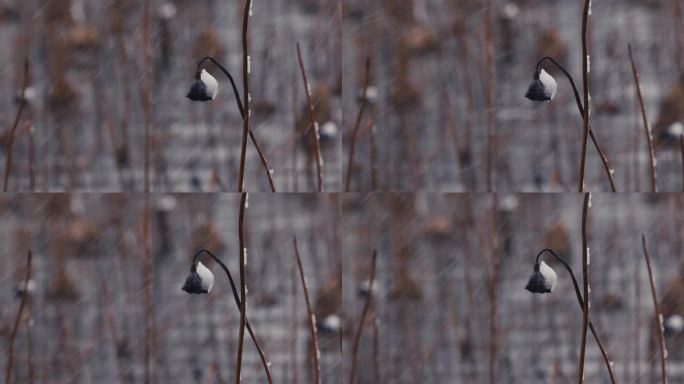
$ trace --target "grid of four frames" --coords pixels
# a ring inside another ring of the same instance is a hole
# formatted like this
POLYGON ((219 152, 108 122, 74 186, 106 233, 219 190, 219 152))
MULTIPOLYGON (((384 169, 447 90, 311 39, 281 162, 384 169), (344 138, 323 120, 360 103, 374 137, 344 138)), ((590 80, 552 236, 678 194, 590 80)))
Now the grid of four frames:
POLYGON ((0 370, 6 383, 543 383, 684 383, 684 4, 677 0, 602 0, 554 1, 532 0, 107 0, 0 0, 0 105, 0 154, 4 193, 0 197, 0 370))

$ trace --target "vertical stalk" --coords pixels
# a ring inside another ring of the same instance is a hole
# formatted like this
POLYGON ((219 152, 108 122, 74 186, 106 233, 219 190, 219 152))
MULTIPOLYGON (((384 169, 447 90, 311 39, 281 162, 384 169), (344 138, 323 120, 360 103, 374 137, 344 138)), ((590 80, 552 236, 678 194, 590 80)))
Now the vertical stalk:
POLYGON ((589 131, 589 117, 591 107, 589 103, 588 60, 587 33, 588 19, 591 0, 585 0, 582 19, 582 34, 581 38, 582 42, 582 67, 583 89, 583 103, 584 107, 583 116, 583 134, 581 147, 580 172, 578 183, 579 184, 578 188, 579 192, 584 192, 585 185, 584 181, 585 177, 586 151, 589 131))
POLYGON ((248 23, 250 15, 251 4, 251 0, 246 0, 244 9, 242 29, 243 66, 243 90, 244 104, 243 125, 243 129, 241 141, 240 160, 238 179, 238 192, 243 192, 244 184, 244 176, 247 138, 249 133, 249 121, 251 113, 250 107, 251 101, 251 96, 249 92, 249 66, 248 43, 248 23))
POLYGON ((10 131, 4 177, 3 192, 8 192, 8 182, 11 169, 11 165, 13 149, 14 136, 16 132, 20 118, 22 112, 25 104, 25 91, 28 85, 29 62, 27 57, 24 61, 24 71, 20 96, 19 104, 12 127, 10 131))
POLYGON ((5 377, 5 383, 10 384, 14 353, 14 343, 21 319, 22 313, 26 304, 28 293, 28 285, 31 274, 32 253, 30 249, 28 252, 26 277, 24 281, 24 291, 21 299, 19 311, 18 312, 10 336, 9 341, 7 361, 5 377))
POLYGON ((646 261, 653 302, 654 302, 654 308, 656 325, 660 351, 661 359, 661 376, 662 384, 668 384, 666 361, 667 357, 663 328, 663 319, 658 300, 656 291, 650 259, 647 248, 645 235, 642 233, 642 244, 644 255, 646 261))
POLYGON ((636 91, 639 103, 643 121, 645 134, 647 140, 648 146, 650 166, 651 186, 651 192, 657 192, 657 183, 656 160, 655 150, 653 143, 652 131, 647 118, 640 84, 638 71, 635 63, 633 57, 631 44, 628 44, 628 49, 634 81, 635 81, 636 91))
MULTIPOLYGON (((322 167, 322 159, 320 149, 318 123, 316 122, 312 104, 310 88, 302 60, 300 46, 297 41, 297 51, 299 64, 303 79, 308 109, 312 131, 313 141, 313 148, 317 170, 318 192, 323 192, 322 167)), ((303 133, 306 134, 307 130, 303 133)))
POLYGON ((355 121, 350 142, 349 157, 345 182, 344 191, 349 193, 349 188, 353 163, 355 145, 359 130, 361 126, 361 121, 367 102, 366 97, 369 80, 370 58, 367 58, 365 62, 365 75, 362 93, 361 105, 355 121))
POLYGON ((684 193, 684 135, 683 133, 680 137, 680 145, 682 164, 682 190, 684 193))
POLYGON ((150 182, 151 130, 152 118, 151 113, 150 68, 150 38, 149 34, 150 8, 149 0, 145 0, 143 6, 142 26, 143 50, 143 85, 142 89, 144 116, 144 204, 143 219, 144 277, 144 319, 145 323, 144 346, 144 382, 148 384, 154 382, 152 357, 154 338, 153 282, 153 262, 150 247, 150 211, 149 202, 150 182))
POLYGON ((492 194, 491 220, 490 237, 490 280, 488 286, 491 309, 490 318, 490 336, 489 355, 490 359, 489 366, 489 378, 491 384, 497 383, 498 349, 498 333, 497 308, 498 298, 497 294, 498 286, 498 257, 497 222, 496 217, 498 209, 497 194, 492 194))
POLYGON ((486 94, 487 116, 487 147, 486 172, 487 192, 493 192, 493 176, 494 158, 496 151, 496 116, 494 96, 494 84, 495 80, 494 57, 492 35, 492 1, 488 0, 486 4, 485 19, 486 66, 488 82, 486 94))
POLYGON ((372 321, 373 329, 373 363, 374 379, 374 383, 381 383, 380 374, 379 349, 379 328, 378 324, 379 320, 376 313, 373 318, 373 323, 372 321))
POLYGON ((365 320, 372 298, 372 291, 376 267, 377 252, 374 248, 372 255, 371 266, 370 280, 367 299, 362 311, 358 327, 355 335, 353 344, 351 368, 349 384, 353 384, 355 382, 357 357, 358 353, 358 349, 365 320))
POLYGON ((296 237, 293 236, 293 243, 295 256, 301 279, 308 316, 308 320, 312 342, 312 354, 314 363, 315 375, 315 384, 321 384, 320 373, 320 364, 319 360, 320 356, 320 351, 318 345, 315 317, 310 302, 307 283, 297 245, 296 237))
MULTIPOLYGON (((580 355, 579 359, 578 382, 580 384, 584 384, 584 371, 586 348, 586 343, 589 320, 589 307, 590 299, 589 294, 588 271, 589 260, 588 249, 587 231, 586 227, 589 202, 591 197, 589 193, 585 193, 584 198, 582 214, 582 266, 583 288, 583 295, 584 299, 583 303, 583 322, 581 336, 580 355)), ((585 114, 588 109, 589 108, 585 108, 585 114)))
POLYGON ((238 341, 237 360, 235 378, 235 383, 239 384, 241 380, 241 369, 246 319, 246 278, 245 274, 246 260, 246 252, 244 236, 244 216, 246 205, 247 193, 243 192, 240 197, 239 220, 238 229, 240 252, 239 268, 240 280, 240 321, 238 341))

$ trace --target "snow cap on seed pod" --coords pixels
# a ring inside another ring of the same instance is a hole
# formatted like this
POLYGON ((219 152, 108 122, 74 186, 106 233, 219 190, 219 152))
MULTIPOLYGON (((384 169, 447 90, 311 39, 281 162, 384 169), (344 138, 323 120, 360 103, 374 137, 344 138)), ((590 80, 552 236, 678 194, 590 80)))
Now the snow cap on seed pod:
POLYGON ((555 79, 543 69, 542 69, 535 72, 533 81, 530 85, 525 95, 525 97, 533 101, 549 101, 554 98, 557 90, 557 83, 555 79))
POLYGON ((182 290, 192 294, 196 294, 209 293, 213 287, 214 281, 214 276, 210 270, 199 261, 197 263, 192 265, 190 274, 187 278, 182 288, 182 290))
POLYGON ((204 69, 196 73, 194 82, 193 82, 189 91, 186 97, 194 101, 209 101, 215 99, 218 93, 218 83, 216 79, 204 69))
POLYGON ((549 293, 553 291, 556 285, 557 279, 557 273, 542 260, 540 263, 536 263, 534 267, 534 271, 527 284, 525 289, 533 293, 549 293))

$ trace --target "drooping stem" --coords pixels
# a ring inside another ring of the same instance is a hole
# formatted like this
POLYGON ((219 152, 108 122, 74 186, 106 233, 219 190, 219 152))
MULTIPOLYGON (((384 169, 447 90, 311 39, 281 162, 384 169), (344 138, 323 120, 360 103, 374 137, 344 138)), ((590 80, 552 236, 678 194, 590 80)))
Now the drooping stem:
POLYGON ((244 188, 244 176, 247 138, 249 131, 250 107, 249 78, 248 32, 248 23, 250 15, 251 4, 251 0, 246 0, 244 9, 242 29, 242 37, 243 59, 242 67, 243 71, 243 90, 244 100, 243 123, 243 129, 241 141, 240 157, 240 161, 238 179, 238 192, 242 192, 244 188))
POLYGON ((345 182, 345 192, 349 192, 349 188, 353 163, 355 143, 361 126, 361 121, 367 102, 367 89, 369 81, 370 62, 370 58, 367 58, 365 64, 365 76, 361 99, 361 105, 355 121, 350 142, 349 157, 345 182))
MULTIPOLYGON (((580 288, 572 269, 568 263, 555 252, 551 249, 545 248, 538 253, 536 260, 536 264, 539 264, 540 257, 546 252, 552 254, 565 268, 568 272, 571 278, 576 296, 579 304, 581 308, 584 308, 584 302, 580 288)), ((611 362, 606 349, 604 345, 600 339, 591 319, 589 317, 589 328, 600 350, 608 371, 612 383, 615 384, 616 381, 611 362)))
MULTIPOLYGON (((198 77, 200 73, 201 67, 204 61, 209 60, 215 64, 224 74, 229 80, 235 96, 236 102, 241 118, 244 118, 244 110, 239 92, 232 76, 227 69, 211 56, 201 58, 197 65, 196 77, 198 77)), ((269 169, 268 159, 261 149, 260 145, 259 145, 254 133, 250 125, 249 130, 249 136, 255 147, 267 176, 271 192, 276 192, 276 190, 270 167, 269 169)))
POLYGON ((377 252, 374 248, 372 255, 370 278, 366 302, 363 308, 356 333, 354 339, 353 345, 351 366, 349 383, 352 384, 355 382, 356 368, 358 349, 365 320, 372 300, 372 289, 375 276, 377 252))
POLYGON ((296 237, 293 236, 293 243, 296 262, 298 267, 302 284, 308 317, 308 320, 311 336, 312 349, 311 354, 314 362, 315 382, 317 384, 321 384, 320 373, 320 367, 319 356, 320 352, 318 344, 317 334, 315 320, 315 316, 311 306, 308 290, 308 286, 298 250, 296 237))
POLYGON ((587 31, 589 11, 591 4, 591 0, 585 0, 582 19, 582 33, 581 37, 582 43, 582 69, 584 105, 585 107, 583 113, 583 131, 581 147, 580 172, 578 183, 578 192, 584 192, 585 184, 585 175, 586 151, 589 129, 589 119, 590 107, 589 100, 588 61, 589 59, 588 54, 587 31))
POLYGON ((245 264, 246 260, 244 234, 244 215, 246 207, 246 202, 247 194, 243 192, 240 197, 239 220, 238 230, 239 236, 240 257, 239 262, 240 284, 240 321, 238 343, 237 358, 235 378, 235 384, 239 384, 241 381, 241 369, 244 340, 244 335, 246 320, 246 295, 245 264))
POLYGON ((653 140, 651 128, 647 118, 640 84, 638 71, 633 58, 631 44, 628 44, 628 49, 634 81, 635 81, 636 91, 641 110, 645 133, 648 146, 650 166, 651 186, 651 192, 657 192, 657 183, 656 160, 655 149, 653 145, 653 140))
POLYGON ((589 201, 591 197, 589 193, 585 193, 584 198, 582 214, 582 266, 583 288, 583 296, 585 299, 583 303, 583 321, 580 344, 580 351, 578 373, 578 384, 584 384, 584 372, 586 349, 586 339, 589 320, 589 300, 588 266, 589 262, 587 231, 586 226, 589 201))
MULTIPOLYGON (((193 258, 193 265, 196 265, 200 255, 204 253, 208 255, 221 266, 228 278, 235 303, 239 310, 241 309, 241 302, 236 285, 228 268, 221 260, 210 251, 205 249, 202 249, 197 252, 193 258)), ((253 329, 250 324, 248 319, 245 319, 245 326, 258 352, 269 383, 272 384, 272 379, 268 361, 265 355, 265 353, 258 340, 253 329)))
MULTIPOLYGON (((568 79, 573 90, 574 96, 579 113, 583 118, 584 114, 584 108, 575 83, 569 72, 557 61, 551 57, 545 56, 537 62, 536 70, 539 71, 542 63, 547 60, 553 63, 565 76, 568 79)), ((613 173, 609 164, 607 157, 601 148, 599 143, 592 128, 589 125, 589 135, 601 159, 605 171, 608 177, 612 192, 617 192, 613 173)))
MULTIPOLYGON (((317 170, 318 192, 323 192, 322 165, 322 159, 320 149, 319 134, 318 125, 315 118, 311 96, 310 88, 301 55, 300 44, 297 41, 297 51, 299 64, 303 80, 307 102, 308 111, 310 119, 310 127, 312 128, 313 144, 313 149, 317 170)), ((304 133, 305 135, 308 131, 308 128, 304 133)))
POLYGON ((658 300, 649 256, 646 244, 645 234, 642 234, 642 244, 644 255, 646 261, 653 302, 654 302, 654 308, 656 325, 660 351, 661 359, 661 378, 663 384, 667 384, 668 380, 667 375, 667 369, 666 364, 667 354, 665 345, 665 341, 663 329, 663 319, 658 300))
POLYGON ((26 103, 25 96, 25 92, 28 85, 29 63, 28 58, 25 58, 24 63, 24 71, 18 109, 10 132, 7 153, 4 177, 3 192, 8 192, 8 183, 11 170, 11 165, 12 159, 14 138, 24 106, 26 103))
MULTIPOLYGON (((26 277, 24 281, 23 292, 18 313, 13 326, 10 336, 9 341, 7 361, 5 377, 5 383, 10 384, 11 375, 13 363, 13 351, 14 343, 21 319, 22 314, 25 306, 28 294, 28 286, 31 275, 32 252, 29 249, 28 253, 26 277)), ((23 97, 21 101, 23 103, 23 97)))

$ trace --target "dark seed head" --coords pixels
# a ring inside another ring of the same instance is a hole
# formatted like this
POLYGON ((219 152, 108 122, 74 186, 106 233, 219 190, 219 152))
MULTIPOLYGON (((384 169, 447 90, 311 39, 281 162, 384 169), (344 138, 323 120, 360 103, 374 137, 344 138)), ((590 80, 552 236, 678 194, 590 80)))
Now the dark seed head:
POLYGON ((537 270, 531 275, 525 289, 532 293, 550 293, 551 291, 548 286, 543 275, 537 270))
POLYGON ((193 294, 199 294, 208 293, 208 291, 203 288, 201 279, 197 272, 193 269, 188 276, 182 288, 182 290, 188 293, 193 294))
POLYGON ((553 99, 555 95, 557 87, 557 84, 554 78, 542 69, 543 70, 535 71, 532 83, 530 84, 526 93, 525 97, 533 101, 549 101, 553 99))
POLYGON ((186 96, 188 99, 195 101, 209 101, 213 98, 208 94, 206 86, 201 80, 197 79, 193 81, 193 82, 189 91, 186 96))

